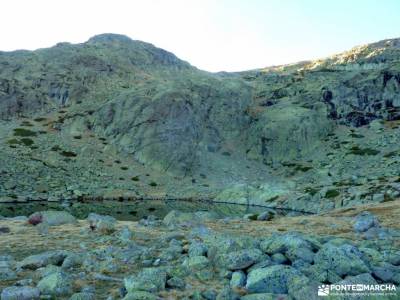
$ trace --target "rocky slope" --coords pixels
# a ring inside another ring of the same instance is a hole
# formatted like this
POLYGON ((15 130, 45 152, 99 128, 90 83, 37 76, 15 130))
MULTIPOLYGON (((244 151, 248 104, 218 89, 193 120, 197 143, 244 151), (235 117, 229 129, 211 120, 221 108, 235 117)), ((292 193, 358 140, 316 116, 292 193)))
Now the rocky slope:
POLYGON ((316 212, 364 203, 391 201, 400 195, 399 171, 400 75, 400 40, 389 40, 355 48, 348 52, 322 60, 237 73, 208 73, 195 68, 170 53, 148 44, 111 33, 92 37, 87 43, 74 45, 63 43, 52 48, 33 51, 0 52, 0 154, 3 159, 0 169, 0 198, 2 202, 89 197, 122 198, 203 198, 236 203, 248 203, 316 212))
POLYGON ((326 299, 399 299, 398 287, 400 280, 399 222, 400 204, 398 200, 387 203, 335 210, 320 216, 275 217, 271 219, 216 218, 214 214, 205 212, 187 213, 172 211, 162 220, 152 216, 138 222, 117 221, 111 217, 91 214, 87 220, 77 220, 66 212, 49 211, 35 214, 30 217, 0 218, 0 238, 5 242, 0 243, 0 296, 2 300, 21 299, 93 299, 122 300, 193 299, 216 300, 320 299, 316 292, 321 284, 384 284, 398 289, 368 296, 364 293, 358 296, 353 293, 333 293, 326 299))

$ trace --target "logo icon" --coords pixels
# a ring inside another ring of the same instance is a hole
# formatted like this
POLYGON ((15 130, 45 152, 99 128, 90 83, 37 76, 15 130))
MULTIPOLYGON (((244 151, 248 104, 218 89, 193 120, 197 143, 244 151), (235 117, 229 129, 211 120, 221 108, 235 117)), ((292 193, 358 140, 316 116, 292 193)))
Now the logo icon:
POLYGON ((330 286, 328 285, 321 285, 319 286, 318 287, 318 296, 328 296, 330 291, 330 286))

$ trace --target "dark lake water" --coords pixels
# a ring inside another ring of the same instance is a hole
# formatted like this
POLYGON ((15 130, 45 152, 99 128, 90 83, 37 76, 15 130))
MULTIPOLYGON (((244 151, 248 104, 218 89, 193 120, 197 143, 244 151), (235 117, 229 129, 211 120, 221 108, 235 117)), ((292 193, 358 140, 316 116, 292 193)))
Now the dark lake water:
MULTIPOLYGON (((265 207, 209 202, 205 201, 197 202, 170 200, 151 200, 129 201, 114 201, 105 200, 101 201, 75 202, 67 202, 63 203, 57 202, 52 202, 36 201, 25 203, 0 203, 0 215, 6 217, 12 217, 24 215, 27 216, 37 211, 50 210, 66 210, 75 216, 80 219, 84 219, 92 212, 100 214, 110 215, 120 220, 124 220, 137 221, 150 215, 154 215, 160 218, 162 218, 172 210, 177 210, 186 212, 205 211, 211 211, 217 213, 221 218, 226 217, 241 217, 248 213, 260 213, 266 210, 265 207)), ((276 210, 277 215, 286 215, 289 211, 280 210, 276 210)))

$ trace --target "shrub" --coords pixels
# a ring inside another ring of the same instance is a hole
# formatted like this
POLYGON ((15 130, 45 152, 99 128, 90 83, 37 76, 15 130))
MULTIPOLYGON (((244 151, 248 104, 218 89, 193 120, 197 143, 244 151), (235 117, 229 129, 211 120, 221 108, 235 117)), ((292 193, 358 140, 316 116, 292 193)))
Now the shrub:
POLYGON ((46 118, 42 117, 37 117, 39 118, 35 118, 34 121, 39 122, 41 122, 47 120, 46 118))
POLYGON ((319 190, 311 187, 306 187, 304 190, 304 192, 308 193, 309 195, 313 196, 319 192, 319 190))
POLYGON ((63 150, 60 154, 66 157, 76 157, 77 155, 77 154, 71 151, 67 151, 63 150))
POLYGON ((332 189, 330 190, 328 190, 325 195, 326 198, 334 198, 340 195, 340 192, 338 190, 332 189))
POLYGON ((381 151, 369 148, 361 148, 358 146, 353 146, 350 150, 349 154, 351 154, 363 156, 367 155, 371 156, 379 154, 380 152, 381 151))
POLYGON ((59 145, 55 145, 49 150, 54 151, 58 151, 62 150, 60 146, 59 145))
POLYGON ((32 139, 28 138, 22 138, 20 141, 26 146, 30 146, 34 144, 34 141, 32 139))
POLYGON ((22 143, 17 139, 11 139, 6 142, 10 145, 17 145, 22 143))
POLYGON ((130 169, 126 166, 122 166, 121 169, 123 170, 127 170, 130 169))
POLYGON ((27 129, 21 128, 15 128, 14 131, 14 136, 28 137, 32 137, 37 136, 37 133, 33 131, 27 129))
POLYGON ((139 176, 135 176, 130 179, 134 181, 139 181, 139 179, 140 181, 139 176))
POLYGON ((22 126, 32 127, 34 125, 28 121, 24 121, 21 123, 21 127, 22 126))
POLYGON ((157 183, 153 181, 148 184, 153 187, 157 186, 157 183))

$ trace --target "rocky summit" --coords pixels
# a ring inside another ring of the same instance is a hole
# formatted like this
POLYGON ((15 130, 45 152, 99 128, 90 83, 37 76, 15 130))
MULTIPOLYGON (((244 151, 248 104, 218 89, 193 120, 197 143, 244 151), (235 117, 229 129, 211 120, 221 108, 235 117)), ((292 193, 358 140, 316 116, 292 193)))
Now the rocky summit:
MULTIPOLYGON (((330 284, 383 284, 396 286, 400 285, 400 166, 400 38, 357 47, 325 59, 231 73, 211 73, 200 70, 163 49, 116 34, 101 34, 81 44, 60 43, 51 48, 28 51, 0 52, 0 300, 23 299, 218 299, 316 299, 318 286, 330 284), (247 205, 241 216, 233 214, 230 206, 222 215, 213 210, 212 202, 247 205), (183 201, 161 216, 148 203, 159 201, 183 201), (120 219, 126 203, 146 206, 146 213, 130 212, 132 220, 120 219), (115 201, 120 210, 114 214, 110 206, 97 211, 93 203, 115 201), (186 209, 190 203, 210 203, 209 212, 186 209), (93 208, 84 216, 74 213, 83 202, 93 208), (24 205, 29 213, 18 214, 17 205, 24 205), (252 205, 261 207, 257 213, 248 209, 252 205)), ((399 293, 391 292, 375 299, 398 299, 399 293)))

